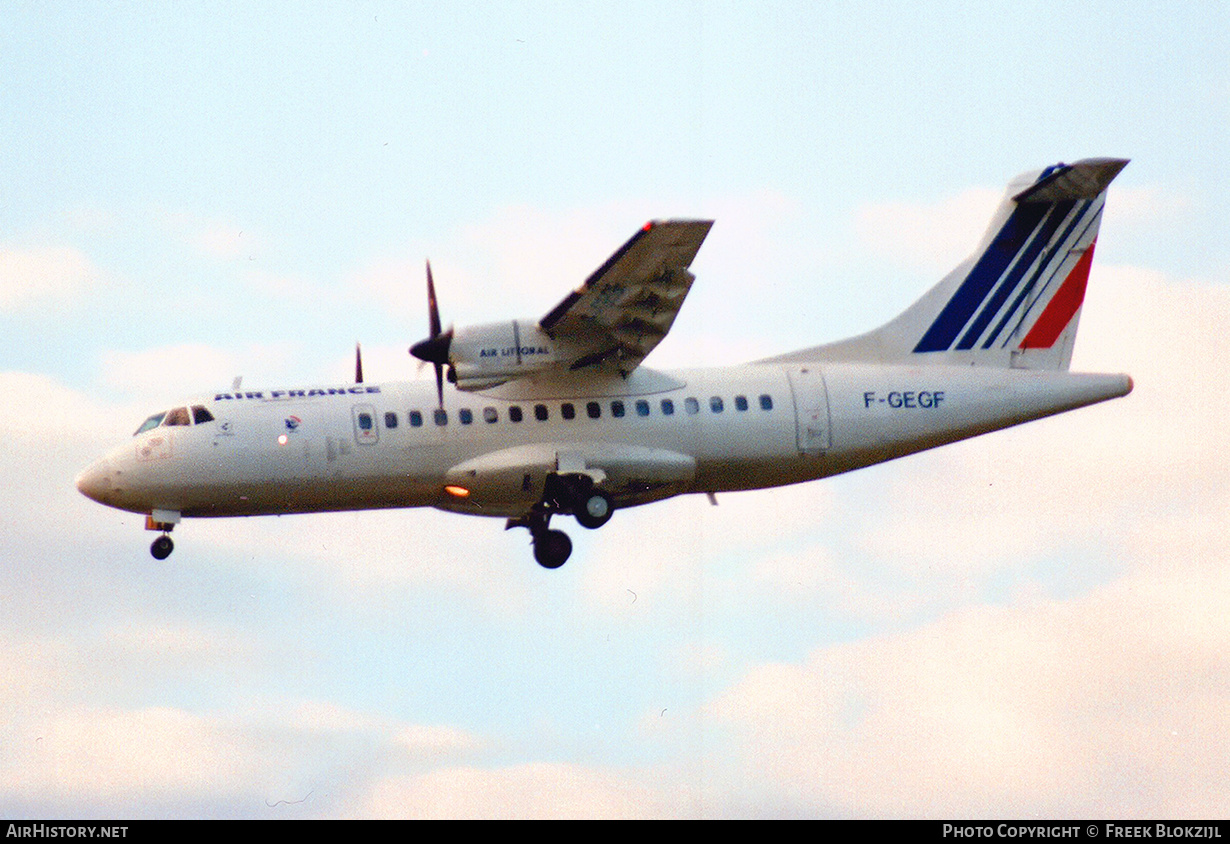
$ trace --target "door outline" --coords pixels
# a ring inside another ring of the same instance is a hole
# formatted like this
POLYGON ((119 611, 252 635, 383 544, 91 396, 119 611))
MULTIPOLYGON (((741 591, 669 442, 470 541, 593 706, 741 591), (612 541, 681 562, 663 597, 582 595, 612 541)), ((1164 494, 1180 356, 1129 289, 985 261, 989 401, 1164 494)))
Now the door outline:
POLYGON ((379 426, 376 412, 373 406, 368 404, 360 404, 352 406, 352 418, 355 440, 359 445, 371 445, 377 443, 379 439, 379 426), (366 416, 366 424, 363 420, 366 416))
POLYGON ((794 401, 796 425, 796 443, 801 454, 821 455, 831 448, 831 421, 828 394, 822 371, 815 364, 788 368, 787 373, 794 401))

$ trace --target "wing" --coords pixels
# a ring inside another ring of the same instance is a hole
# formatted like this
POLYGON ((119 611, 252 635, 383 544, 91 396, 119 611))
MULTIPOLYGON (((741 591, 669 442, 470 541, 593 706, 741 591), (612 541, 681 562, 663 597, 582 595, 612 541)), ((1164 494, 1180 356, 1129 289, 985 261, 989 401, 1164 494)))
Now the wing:
POLYGON ((573 370, 612 362, 624 373, 630 372, 667 334, 695 277, 688 269, 712 225, 712 220, 649 221, 578 288, 540 320, 539 328, 569 350, 568 368, 573 370))

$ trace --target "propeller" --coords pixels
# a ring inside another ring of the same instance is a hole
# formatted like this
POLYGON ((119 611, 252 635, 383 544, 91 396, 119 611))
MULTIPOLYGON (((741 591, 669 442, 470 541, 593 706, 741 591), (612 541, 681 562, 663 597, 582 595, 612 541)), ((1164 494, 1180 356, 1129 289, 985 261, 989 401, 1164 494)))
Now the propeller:
POLYGON ((442 332, 438 306, 430 263, 428 260, 426 267, 430 336, 411 347, 409 352, 420 360, 434 365, 439 403, 443 408, 443 394, 444 366, 449 365, 449 354, 454 332, 452 326, 446 331, 442 332))

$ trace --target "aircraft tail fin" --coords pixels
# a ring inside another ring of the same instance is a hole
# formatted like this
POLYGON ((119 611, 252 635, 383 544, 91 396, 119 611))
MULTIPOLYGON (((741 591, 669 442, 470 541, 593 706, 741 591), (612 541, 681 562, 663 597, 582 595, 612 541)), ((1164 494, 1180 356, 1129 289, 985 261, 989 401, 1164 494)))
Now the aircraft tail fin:
POLYGON ((1057 165, 1018 177, 1011 184, 976 252, 897 318, 868 334, 782 356, 772 361, 829 360, 987 366, 1068 370, 1108 185, 1128 163, 1125 159, 1095 158, 1057 165))

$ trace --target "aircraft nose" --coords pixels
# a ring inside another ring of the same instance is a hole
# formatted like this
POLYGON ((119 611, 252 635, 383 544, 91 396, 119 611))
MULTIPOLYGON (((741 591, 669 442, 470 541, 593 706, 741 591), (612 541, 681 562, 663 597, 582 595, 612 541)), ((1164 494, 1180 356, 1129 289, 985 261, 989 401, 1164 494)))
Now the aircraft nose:
POLYGON ((102 458, 85 469, 77 476, 75 481, 77 489, 85 496, 97 502, 107 504, 106 498, 112 489, 112 474, 110 462, 102 458))

